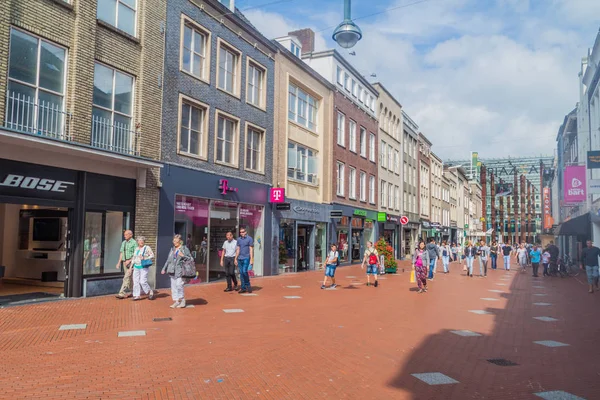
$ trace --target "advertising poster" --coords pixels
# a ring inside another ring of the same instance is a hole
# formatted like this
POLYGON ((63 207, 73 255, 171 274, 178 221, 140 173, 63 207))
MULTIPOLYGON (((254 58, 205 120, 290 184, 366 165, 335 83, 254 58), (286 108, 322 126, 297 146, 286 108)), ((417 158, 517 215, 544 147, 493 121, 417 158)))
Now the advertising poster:
POLYGON ((564 173, 564 202, 568 204, 581 203, 586 201, 586 166, 572 165, 574 166, 566 166, 564 173))

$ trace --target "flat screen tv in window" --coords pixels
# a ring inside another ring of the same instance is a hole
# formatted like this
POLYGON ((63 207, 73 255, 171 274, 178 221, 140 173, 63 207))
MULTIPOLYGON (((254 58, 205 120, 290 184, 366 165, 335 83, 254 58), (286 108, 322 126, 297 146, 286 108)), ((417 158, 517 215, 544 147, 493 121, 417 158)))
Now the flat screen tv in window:
POLYGON ((53 242, 60 241, 61 237, 61 218, 35 218, 33 221, 33 229, 32 240, 38 242, 53 242))

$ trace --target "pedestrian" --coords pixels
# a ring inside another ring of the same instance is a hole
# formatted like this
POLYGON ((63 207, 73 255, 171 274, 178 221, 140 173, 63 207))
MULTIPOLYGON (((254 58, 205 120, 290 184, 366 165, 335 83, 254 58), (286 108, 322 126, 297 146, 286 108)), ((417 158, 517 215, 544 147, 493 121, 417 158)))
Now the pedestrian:
POLYGON ((252 288, 250 282, 249 271, 253 269, 254 253, 254 239, 248 235, 246 228, 240 228, 240 236, 237 241, 235 264, 238 267, 240 275, 241 287, 240 294, 245 293, 252 293, 252 288))
POLYGON ((233 233, 230 231, 226 233, 226 239, 222 245, 222 249, 220 262, 220 266, 225 269, 225 274, 227 283, 227 287, 224 292, 238 291, 239 289, 237 280, 235 272, 235 259, 237 247, 237 241, 233 237, 233 233))
POLYGON ((429 251, 427 250, 424 242, 419 242, 418 248, 416 250, 413 259, 413 267, 415 271, 415 277, 417 282, 418 288, 418 293, 422 293, 427 291, 427 273, 428 265, 430 265, 429 255, 429 251))
POLYGON ((186 247, 191 251, 192 247, 193 249, 193 244, 192 235, 188 233, 186 243, 186 247))
POLYGON ((364 254, 363 261, 361 265, 361 269, 364 269, 365 264, 367 264, 367 286, 370 286, 370 275, 373 275, 375 281, 373 286, 378 287, 378 274, 379 264, 380 264, 378 251, 373 247, 373 242, 369 241, 367 243, 367 248, 364 254))
POLYGON ((150 247, 145 244, 145 237, 139 236, 137 240, 138 247, 135 251, 132 262, 133 266, 133 300, 136 301, 141 299, 140 295, 142 291, 147 294, 149 300, 154 300, 155 297, 153 292, 148 283, 148 272, 153 263, 154 255, 150 247))
POLYGON ((120 249, 120 254, 116 269, 118 270, 123 269, 124 274, 121 288, 119 292, 116 296, 117 299, 124 299, 131 296, 131 293, 126 293, 131 291, 132 287, 132 281, 133 267, 131 264, 133 257, 137 247, 136 242, 133 238, 133 232, 129 230, 124 231, 124 239, 122 242, 120 249))
POLYGON ((458 258, 458 248, 455 242, 453 242, 451 246, 451 249, 453 262, 457 262, 458 258))
POLYGON ((487 275, 487 262, 490 249, 485 241, 481 240, 480 245, 477 249, 477 255, 479 255, 480 277, 486 277, 487 275))
POLYGON ((191 254, 188 248, 183 245, 183 240, 180 234, 176 234, 173 238, 173 246, 169 253, 166 261, 162 269, 161 274, 168 274, 170 277, 172 298, 174 302, 169 308, 186 308, 186 303, 184 290, 183 267, 183 263, 192 258, 191 254))
POLYGON ((449 273, 449 267, 450 257, 452 253, 452 249, 451 248, 447 243, 448 242, 444 241, 442 243, 441 249, 443 266, 444 270, 444 273, 449 273))
POLYGON ((498 246, 498 244, 494 240, 490 248, 491 268, 494 270, 497 269, 498 246))
POLYGON ((538 244, 534 245, 529 253, 533 272, 533 277, 538 277, 538 273, 539 265, 541 258, 541 251, 538 247, 537 245, 538 244))
POLYGON ((598 291, 599 289, 599 264, 598 259, 600 255, 600 250, 597 246, 593 246, 591 239, 586 242, 587 247, 583 249, 582 256, 582 263, 581 268, 584 269, 584 264, 586 270, 589 287, 589 293, 594 293, 594 285, 598 291))
POLYGON ((547 251, 550 255, 550 261, 549 270, 554 273, 558 270, 558 265, 557 265, 560 252, 558 248, 554 243, 553 241, 550 241, 547 247, 547 251))
POLYGON ((506 271, 510 271, 510 257, 513 251, 513 250, 510 244, 505 244, 502 246, 502 250, 503 258, 504 268, 506 271))
POLYGON ((339 264, 339 255, 336 244, 332 244, 330 247, 330 251, 328 256, 326 260, 326 266, 324 279, 322 284, 321 289, 325 289, 327 288, 326 284, 329 277, 331 280, 331 284, 330 288, 336 288, 337 286, 335 283, 335 273, 336 269, 339 264))
POLYGON ((473 262, 477 252, 477 249, 472 245, 471 241, 467 241, 467 245, 464 250, 464 252, 467 268, 467 276, 473 277, 473 262))
POLYGON ((527 250, 524 243, 521 243, 521 244, 516 253, 516 258, 522 269, 522 273, 526 271, 527 261, 527 250))
POLYGON ((549 276, 549 271, 550 253, 545 249, 542 255, 542 261, 544 269, 543 272, 543 276, 549 276))
POLYGON ((431 237, 426 247, 428 252, 429 260, 428 280, 433 280, 436 267, 436 262, 439 255, 439 249, 433 237, 431 237))

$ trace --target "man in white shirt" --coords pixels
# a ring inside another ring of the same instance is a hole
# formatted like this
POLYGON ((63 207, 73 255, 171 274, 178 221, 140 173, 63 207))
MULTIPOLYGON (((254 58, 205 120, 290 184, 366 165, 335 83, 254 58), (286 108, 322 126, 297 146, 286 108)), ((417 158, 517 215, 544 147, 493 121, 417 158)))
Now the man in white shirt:
POLYGON ((226 237, 227 240, 223 243, 221 255, 220 266, 225 268, 225 273, 227 281, 227 287, 224 291, 226 292, 237 291, 239 290, 237 280, 235 273, 235 260, 237 245, 237 241, 233 239, 233 232, 227 232, 226 237), (232 289, 232 281, 234 286, 232 289))

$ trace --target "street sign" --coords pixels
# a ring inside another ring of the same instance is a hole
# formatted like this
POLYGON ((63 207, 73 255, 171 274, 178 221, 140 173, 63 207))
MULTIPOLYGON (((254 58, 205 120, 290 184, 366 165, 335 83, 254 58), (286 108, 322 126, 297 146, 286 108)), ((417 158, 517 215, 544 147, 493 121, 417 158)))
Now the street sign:
POLYGON ((330 218, 341 218, 343 215, 343 211, 339 210, 331 210, 330 213, 330 218))
POLYGON ((275 206, 276 210, 281 211, 286 211, 291 210, 291 204, 289 203, 276 203, 275 206))
POLYGON ((410 219, 406 216, 402 216, 400 219, 400 223, 403 225, 404 225, 408 224, 409 220, 410 219))

